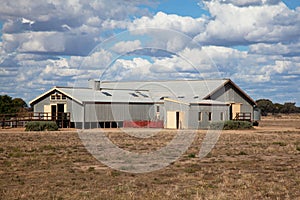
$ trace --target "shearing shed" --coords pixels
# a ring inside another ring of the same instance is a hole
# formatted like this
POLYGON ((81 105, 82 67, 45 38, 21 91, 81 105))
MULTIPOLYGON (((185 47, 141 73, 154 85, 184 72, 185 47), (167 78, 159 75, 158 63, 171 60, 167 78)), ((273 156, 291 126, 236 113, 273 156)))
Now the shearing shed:
POLYGON ((210 123, 214 122, 230 120, 245 120, 254 122, 257 115, 256 104, 254 100, 232 81, 229 79, 217 79, 213 80, 178 80, 156 81, 129 81, 125 82, 89 80, 89 87, 55 87, 35 98, 30 103, 36 113, 56 121, 60 127, 74 127, 80 129, 103 128, 142 127, 176 129, 205 129, 209 127, 210 123))

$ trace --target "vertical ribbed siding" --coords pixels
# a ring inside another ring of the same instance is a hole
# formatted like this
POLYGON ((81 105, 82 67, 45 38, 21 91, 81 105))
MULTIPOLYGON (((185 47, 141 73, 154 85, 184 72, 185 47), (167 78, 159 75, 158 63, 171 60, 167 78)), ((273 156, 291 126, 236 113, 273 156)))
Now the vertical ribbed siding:
POLYGON ((151 116, 153 116, 154 109, 153 108, 153 104, 139 104, 117 103, 100 103, 102 104, 87 103, 85 109, 87 110, 85 111, 86 117, 85 115, 86 122, 115 121, 125 121, 125 120, 129 121, 150 120, 151 120, 151 116))

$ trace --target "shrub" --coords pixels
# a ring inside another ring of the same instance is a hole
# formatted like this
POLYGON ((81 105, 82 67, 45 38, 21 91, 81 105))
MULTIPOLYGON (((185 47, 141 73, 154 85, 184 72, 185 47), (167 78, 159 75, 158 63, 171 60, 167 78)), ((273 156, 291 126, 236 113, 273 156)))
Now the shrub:
POLYGON ((37 121, 33 122, 28 122, 25 127, 26 127, 25 131, 57 131, 58 129, 58 127, 56 123, 52 121, 37 121))
POLYGON ((235 121, 229 120, 231 121, 219 122, 214 122, 210 124, 210 129, 221 130, 219 129, 228 130, 239 130, 252 129, 253 127, 251 122, 245 121, 235 121))
POLYGON ((187 156, 190 158, 195 158, 197 156, 193 153, 191 153, 187 156))

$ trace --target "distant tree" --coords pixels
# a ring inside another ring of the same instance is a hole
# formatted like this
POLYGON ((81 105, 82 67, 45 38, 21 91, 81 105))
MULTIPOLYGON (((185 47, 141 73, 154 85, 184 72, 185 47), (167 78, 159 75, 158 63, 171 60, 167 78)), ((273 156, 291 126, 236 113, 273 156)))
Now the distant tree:
POLYGON ((275 114, 276 113, 288 113, 286 114, 293 113, 300 113, 300 107, 297 107, 295 102, 285 102, 284 104, 276 103, 272 104, 274 103, 270 100, 268 99, 260 99, 256 101, 257 105, 257 107, 261 109, 261 113, 264 117, 265 116, 269 113, 275 114))
POLYGON ((296 113, 298 109, 295 105, 297 104, 292 102, 291 102, 288 102, 284 103, 284 104, 281 109, 281 112, 284 113, 290 114, 291 113, 296 113))
POLYGON ((16 98, 12 100, 12 104, 13 110, 11 111, 16 112, 21 112, 25 111, 25 108, 27 108, 27 104, 23 99, 19 98, 16 98))
POLYGON ((7 95, 0 95, 0 114, 8 114, 13 113, 26 111, 27 105, 25 101, 23 99, 19 98, 11 99, 13 98, 7 95))
POLYGON ((279 103, 275 103, 274 106, 274 113, 281 113, 282 111, 283 105, 279 103))
POLYGON ((10 96, 6 95, 0 95, 0 112, 1 114, 5 114, 9 113, 11 108, 12 98, 10 96))
POLYGON ((272 101, 268 99, 260 99, 256 101, 257 105, 257 107, 261 109, 261 113, 263 116, 267 116, 268 113, 274 113, 275 109, 275 107, 272 101))

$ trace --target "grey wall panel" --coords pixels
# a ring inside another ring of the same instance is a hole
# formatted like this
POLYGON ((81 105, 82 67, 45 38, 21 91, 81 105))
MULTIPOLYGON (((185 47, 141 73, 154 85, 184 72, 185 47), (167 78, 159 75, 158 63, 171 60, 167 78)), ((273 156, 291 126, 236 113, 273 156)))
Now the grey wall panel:
POLYGON ((80 104, 70 99, 67 99, 67 112, 70 112, 71 118, 71 122, 83 122, 83 106, 80 104))
POLYGON ((35 104, 33 108, 34 108, 34 112, 44 112, 44 105, 50 105, 50 99, 49 95, 47 96, 39 101, 39 102, 35 104))
POLYGON ((98 122, 103 121, 101 122, 109 121, 107 122, 116 121, 134 121, 147 120, 151 120, 151 116, 153 116, 154 109, 153 108, 153 104, 128 104, 124 103, 124 104, 119 103, 121 104, 114 103, 116 104, 103 103, 99 104, 89 103, 85 105, 85 118, 86 122, 98 122))
POLYGON ((219 106, 201 105, 191 105, 191 107, 189 113, 189 128, 194 129, 208 128, 210 124, 210 123, 215 122, 222 121, 221 118, 221 113, 223 113, 223 121, 225 121, 229 119, 229 106, 219 106), (211 121, 209 121, 209 115, 210 111, 212 114, 211 118, 212 117, 211 121), (201 112, 201 119, 199 122, 199 112, 201 112))

